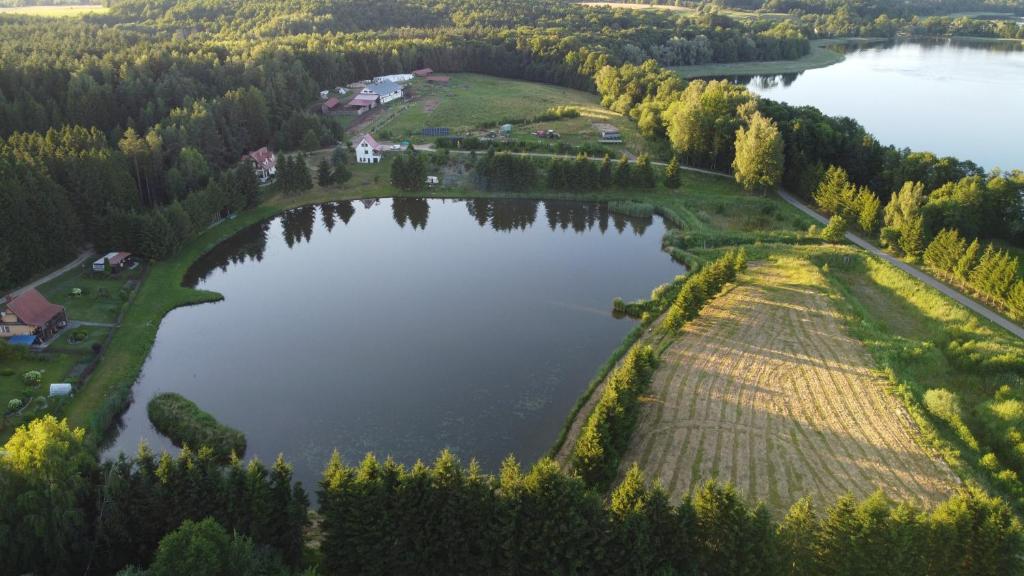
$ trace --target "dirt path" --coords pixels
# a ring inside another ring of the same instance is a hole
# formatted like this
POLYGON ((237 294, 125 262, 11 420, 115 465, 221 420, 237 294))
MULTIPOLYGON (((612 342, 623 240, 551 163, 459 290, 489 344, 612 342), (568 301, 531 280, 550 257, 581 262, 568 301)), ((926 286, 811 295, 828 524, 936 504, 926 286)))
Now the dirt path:
POLYGON ((92 250, 85 250, 78 255, 75 259, 62 267, 51 272, 9 293, 9 297, 14 297, 30 289, 35 288, 50 281, 59 276, 80 265, 88 259, 92 254, 92 250))
POLYGON ((886 382, 869 368, 873 364, 862 345, 845 334, 840 318, 821 287, 825 283, 817 269, 804 260, 787 259, 778 264, 755 265, 737 286, 711 303, 662 356, 620 471, 624 473, 635 460, 650 479, 657 479, 676 501, 710 477, 730 482, 750 497, 763 500, 774 510, 783 511, 800 497, 811 496, 821 505, 848 491, 862 498, 879 488, 893 498, 932 504, 945 498, 959 482, 946 465, 922 449, 911 436, 915 426, 901 405, 885 390, 886 382))

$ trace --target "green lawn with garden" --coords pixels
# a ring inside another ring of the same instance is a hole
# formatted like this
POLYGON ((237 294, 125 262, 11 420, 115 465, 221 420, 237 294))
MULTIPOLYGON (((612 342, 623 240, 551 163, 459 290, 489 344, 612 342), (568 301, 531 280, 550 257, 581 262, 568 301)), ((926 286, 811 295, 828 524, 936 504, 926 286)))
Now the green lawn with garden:
POLYGON ((635 126, 630 119, 601 107, 597 95, 557 86, 464 73, 450 75, 449 84, 431 84, 422 79, 413 80, 409 90, 416 98, 408 104, 389 103, 398 113, 381 115, 392 119, 373 123, 370 128, 374 135, 386 140, 410 140, 416 143, 434 142, 435 137, 420 136, 422 128, 449 128, 452 134, 483 135, 505 123, 514 123, 512 139, 544 141, 530 133, 541 129, 558 131, 562 140, 571 145, 597 144, 600 135, 593 123, 610 123, 620 130, 626 143, 616 147, 632 149, 634 153, 642 151, 643 145, 635 126), (572 107, 579 110, 580 117, 537 122, 531 121, 556 107, 572 107))
POLYGON ((70 321, 106 323, 114 324, 121 309, 127 301, 130 294, 141 278, 141 265, 133 270, 127 270, 115 274, 106 272, 95 272, 91 270, 91 262, 87 262, 80 268, 72 269, 39 287, 39 291, 52 302, 65 306, 70 321))

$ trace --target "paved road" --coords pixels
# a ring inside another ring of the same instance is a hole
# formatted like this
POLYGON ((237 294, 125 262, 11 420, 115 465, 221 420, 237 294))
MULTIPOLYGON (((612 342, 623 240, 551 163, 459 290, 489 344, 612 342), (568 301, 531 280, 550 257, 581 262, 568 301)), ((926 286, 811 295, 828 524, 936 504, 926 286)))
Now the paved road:
MULTIPOLYGON (((900 260, 885 252, 855 234, 848 232, 846 236, 847 240, 861 248, 886 261, 963 305, 969 309, 993 322, 1019 338, 1024 339, 1024 328, 970 297, 965 295, 917 268, 900 260)), ((789 203, 818 221, 827 224, 828 219, 810 208, 785 191, 779 189, 777 194, 789 203)))
POLYGON ((89 258, 92 254, 92 250, 86 250, 81 253, 72 261, 64 266, 45 275, 9 293, 9 297, 14 297, 30 289, 35 288, 61 275, 74 268, 79 266, 89 258))

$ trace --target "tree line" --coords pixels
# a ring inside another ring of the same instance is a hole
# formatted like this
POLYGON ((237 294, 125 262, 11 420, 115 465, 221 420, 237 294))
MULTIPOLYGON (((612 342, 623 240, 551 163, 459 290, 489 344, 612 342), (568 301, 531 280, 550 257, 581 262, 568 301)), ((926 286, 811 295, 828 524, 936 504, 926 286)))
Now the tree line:
POLYGON ((511 456, 494 476, 481 472, 474 462, 464 468, 452 454, 444 451, 432 465, 417 463, 410 467, 368 455, 357 467, 343 465, 336 451, 327 464, 319 488, 318 554, 305 549, 309 503, 302 486, 292 481, 290 466, 280 457, 269 470, 257 461, 219 465, 207 449, 157 457, 142 446, 138 455, 100 464, 79 430, 48 415, 18 429, 0 454, 0 535, 0 574, 114 574, 289 574, 310 567, 310 573, 339 574, 453 573, 494 574, 754 574, 775 575, 838 574, 1003 575, 1020 571, 1021 525, 1004 502, 967 487, 931 511, 892 502, 879 493, 861 501, 845 495, 819 512, 806 499, 797 503, 780 519, 774 519, 762 505, 751 506, 731 487, 708 482, 676 504, 656 485, 650 485, 635 466, 605 499, 576 474, 566 474, 552 461, 544 458, 525 473, 511 456))

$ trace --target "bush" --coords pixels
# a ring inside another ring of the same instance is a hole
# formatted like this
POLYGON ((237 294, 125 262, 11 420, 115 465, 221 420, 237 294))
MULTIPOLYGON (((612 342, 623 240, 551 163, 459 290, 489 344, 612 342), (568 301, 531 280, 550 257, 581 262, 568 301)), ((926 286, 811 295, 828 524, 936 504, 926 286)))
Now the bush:
POLYGON ((187 445, 196 450, 202 447, 209 447, 217 458, 224 461, 228 460, 233 454, 240 457, 246 452, 246 439, 241 432, 221 424, 210 414, 202 410, 193 402, 176 393, 165 393, 156 396, 150 401, 147 407, 148 416, 156 430, 167 437, 177 446, 187 445))
POLYGON ((42 372, 37 370, 33 370, 24 373, 22 377, 23 381, 26 385, 37 385, 41 382, 42 378, 42 372))
POLYGON ((13 412, 19 410, 23 405, 23 401, 17 398, 9 400, 7 407, 9 412, 13 412))
POLYGON ((847 222, 841 215, 833 215, 830 219, 826 227, 822 230, 821 235, 824 240, 831 243, 838 243, 843 241, 847 227, 847 222))

